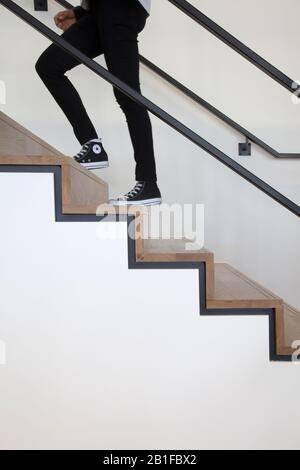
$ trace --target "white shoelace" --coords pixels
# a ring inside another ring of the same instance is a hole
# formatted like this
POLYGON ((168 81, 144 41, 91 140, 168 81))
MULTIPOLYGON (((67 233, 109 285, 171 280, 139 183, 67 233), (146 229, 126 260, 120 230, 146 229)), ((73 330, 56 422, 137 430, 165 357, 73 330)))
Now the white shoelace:
POLYGON ((87 152, 89 148, 90 144, 91 143, 88 143, 84 144, 80 152, 74 157, 75 159, 76 160, 77 160, 83 157, 87 152))
POLYGON ((143 186, 143 183, 141 182, 137 182, 134 188, 123 197, 124 200, 129 200, 136 196, 139 193, 143 186))

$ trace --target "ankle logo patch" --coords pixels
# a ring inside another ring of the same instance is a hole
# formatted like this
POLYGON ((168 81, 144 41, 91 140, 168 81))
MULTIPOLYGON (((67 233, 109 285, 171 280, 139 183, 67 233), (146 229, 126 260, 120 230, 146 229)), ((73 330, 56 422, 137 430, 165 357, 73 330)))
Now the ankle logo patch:
POLYGON ((97 144, 96 143, 93 147, 93 152, 98 155, 100 154, 102 150, 101 151, 101 146, 97 144))

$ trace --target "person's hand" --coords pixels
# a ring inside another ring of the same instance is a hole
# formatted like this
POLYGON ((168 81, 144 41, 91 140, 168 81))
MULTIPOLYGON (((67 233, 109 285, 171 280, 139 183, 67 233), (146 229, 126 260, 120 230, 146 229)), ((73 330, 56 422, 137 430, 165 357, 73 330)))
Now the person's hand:
POLYGON ((59 12, 54 18, 55 23, 58 28, 64 31, 68 30, 76 21, 75 12, 71 9, 70 9, 59 12))

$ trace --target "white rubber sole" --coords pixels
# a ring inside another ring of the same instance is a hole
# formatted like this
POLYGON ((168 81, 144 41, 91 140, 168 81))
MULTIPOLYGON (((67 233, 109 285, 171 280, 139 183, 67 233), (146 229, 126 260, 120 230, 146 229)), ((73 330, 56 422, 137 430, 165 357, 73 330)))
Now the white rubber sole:
POLYGON ((134 202, 124 201, 113 200, 113 199, 109 201, 109 204, 116 206, 126 206, 139 205, 150 206, 155 205, 159 205, 162 203, 162 199, 160 198, 153 198, 155 199, 150 199, 138 201, 134 202))
POLYGON ((88 163, 80 163, 81 166, 88 170, 92 170, 101 169, 109 167, 109 162, 92 162, 88 163))

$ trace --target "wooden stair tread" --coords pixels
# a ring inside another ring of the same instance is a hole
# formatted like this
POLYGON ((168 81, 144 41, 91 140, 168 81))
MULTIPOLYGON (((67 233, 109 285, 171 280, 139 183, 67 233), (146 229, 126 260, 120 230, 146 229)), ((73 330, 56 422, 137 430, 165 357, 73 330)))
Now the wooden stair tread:
POLYGON ((222 308, 231 307, 252 308, 259 307, 263 308, 274 307, 278 307, 282 306, 283 302, 280 298, 268 290, 227 264, 219 263, 215 265, 215 284, 213 297, 208 300, 208 308, 222 308))
POLYGON ((156 239, 147 239, 143 241, 143 251, 140 256, 140 260, 145 261, 195 261, 204 262, 213 259, 213 253, 204 248, 197 247, 196 245, 192 245, 190 241, 186 239, 170 239, 166 240, 156 239), (193 246, 193 249, 189 249, 193 246))
POLYGON ((195 245, 195 249, 191 250, 186 247, 191 243, 189 240, 182 238, 184 239, 168 239, 164 240, 160 239, 149 239, 145 240, 145 252, 150 253, 162 253, 166 252, 179 253, 183 253, 193 251, 197 252, 210 253, 207 249, 199 247, 195 245))
POLYGON ((66 165, 74 168, 79 171, 87 177, 92 179, 97 182, 107 185, 107 183, 97 176, 92 172, 86 169, 79 164, 72 158, 66 156, 48 155, 50 156, 40 155, 24 155, 20 156, 10 155, 4 155, 0 154, 0 165, 8 165, 41 166, 62 166, 66 165))
POLYGON ((92 215, 105 216, 107 215, 112 216, 132 216, 139 217, 143 212, 140 206, 121 207, 123 206, 114 206, 106 202, 100 205, 95 206, 93 205, 78 206, 78 209, 80 209, 80 214, 92 215))

